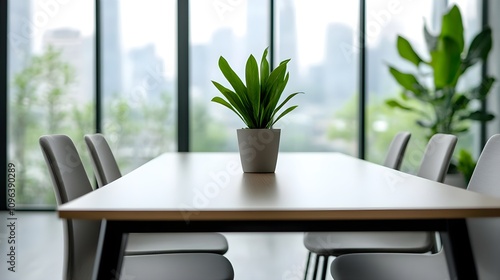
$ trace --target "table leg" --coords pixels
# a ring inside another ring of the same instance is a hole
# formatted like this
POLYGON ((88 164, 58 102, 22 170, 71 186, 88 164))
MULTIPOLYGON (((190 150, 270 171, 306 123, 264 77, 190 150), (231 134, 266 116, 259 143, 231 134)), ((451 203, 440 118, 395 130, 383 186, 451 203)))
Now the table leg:
POLYGON ((118 222, 103 220, 101 226, 98 246, 96 256, 92 280, 99 280, 120 279, 121 268, 127 242, 128 234, 122 232, 119 226, 118 222))
POLYGON ((478 279, 473 255, 468 234, 466 222, 464 219, 448 220, 448 231, 441 234, 443 244, 450 273, 450 279, 465 280, 476 280, 478 279))

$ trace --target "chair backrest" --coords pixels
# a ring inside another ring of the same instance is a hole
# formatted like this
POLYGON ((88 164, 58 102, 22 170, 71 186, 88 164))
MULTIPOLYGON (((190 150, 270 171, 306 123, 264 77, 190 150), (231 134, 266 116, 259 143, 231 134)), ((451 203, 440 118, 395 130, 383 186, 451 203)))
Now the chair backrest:
POLYGON ((89 135, 85 135, 84 139, 91 157, 92 164, 97 181, 99 187, 106 185, 119 178, 122 176, 117 163, 108 143, 105 138, 103 134, 93 134, 89 135))
MULTIPOLYGON (((66 203, 83 195, 93 190, 84 168, 82 162, 75 146, 71 139, 65 135, 48 135, 40 137, 39 142, 40 146, 50 173, 57 201, 59 205, 66 203)), ((64 265, 64 279, 69 280, 91 279, 94 263, 100 228, 100 221, 65 220, 64 227, 65 246, 64 265)))
POLYGON ((389 147, 385 160, 383 164, 384 166, 398 170, 400 169, 406 149, 408 143, 412 133, 406 132, 400 132, 395 135, 389 147))
MULTIPOLYGON (((499 263, 500 257, 500 218, 475 218, 467 220, 467 224, 473 253, 479 278, 477 279, 486 280, 500 279, 500 267, 499 263)), ((496 197, 500 197, 500 133, 491 137, 486 144, 478 160, 468 186, 468 190, 496 197)))
POLYGON ((439 182, 444 182, 445 176, 448 170, 449 166, 457 141, 457 137, 449 134, 441 134, 439 133, 432 136, 427 145, 417 175, 418 176, 431 180, 439 182))

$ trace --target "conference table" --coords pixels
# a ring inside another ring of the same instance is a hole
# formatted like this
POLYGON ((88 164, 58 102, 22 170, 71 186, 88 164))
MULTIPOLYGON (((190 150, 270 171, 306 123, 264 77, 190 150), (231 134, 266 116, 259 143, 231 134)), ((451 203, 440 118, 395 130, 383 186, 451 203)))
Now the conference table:
POLYGON ((477 279, 465 222, 465 218, 480 217, 500 217, 500 198, 491 197, 425 179, 340 153, 279 153, 276 173, 243 173, 238 153, 164 153, 106 186, 58 207, 59 218, 71 219, 101 220, 102 224, 94 275, 94 279, 113 279, 121 268, 127 234, 133 232, 283 232, 332 231, 439 231, 442 235, 451 275, 457 279, 477 279))

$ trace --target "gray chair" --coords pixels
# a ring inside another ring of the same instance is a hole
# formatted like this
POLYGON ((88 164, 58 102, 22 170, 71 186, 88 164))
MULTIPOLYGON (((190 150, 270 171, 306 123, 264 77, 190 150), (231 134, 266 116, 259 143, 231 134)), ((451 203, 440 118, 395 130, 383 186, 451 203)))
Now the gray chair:
POLYGON ((399 171, 403 160, 407 145, 411 137, 411 133, 407 132, 398 132, 394 137, 389 146, 388 151, 383 164, 385 166, 399 171))
POLYGON ((420 164, 419 169, 416 175, 420 177, 439 182, 444 182, 457 141, 457 137, 453 135, 439 133, 432 136, 427 146, 420 164))
MULTIPOLYGON (((128 243, 126 249, 126 254, 139 254, 141 255, 153 253, 175 253, 198 252, 222 254, 226 253, 228 249, 228 243, 226 238, 219 233, 129 233, 128 243)), ((91 134, 83 136, 91 157, 92 164, 99 187, 102 187, 121 177, 121 173, 115 158, 105 137, 101 134, 91 134)))
MULTIPOLYGON (((223 256, 217 254, 199 253, 186 253, 184 254, 162 254, 142 256, 125 256, 122 271, 116 273, 116 279, 176 279, 193 280, 206 279, 221 280, 234 278, 234 273, 231 263, 223 256)), ((47 135, 41 137, 39 141, 53 184, 58 204, 66 203, 92 191, 91 185, 85 171, 79 155, 71 139, 65 135, 47 135)), ((64 222, 65 252, 64 257, 64 280, 86 280, 91 279, 97 247, 100 229, 100 221, 73 220, 67 219, 64 222)))
MULTIPOLYGON (((326 273, 328 261, 330 256, 337 256, 345 254, 364 252, 392 252, 423 253, 435 250, 437 246, 436 233, 430 232, 309 232, 304 235, 304 245, 309 251, 308 261, 306 265, 305 278, 307 278, 309 263, 313 252, 316 256, 314 263, 313 279, 316 279, 320 259, 323 259, 322 279, 326 279, 326 273)), ((435 134, 429 141, 426 147, 417 175, 426 179, 443 182, 458 138, 454 135, 440 134, 435 134)))
MULTIPOLYGON (((394 169, 399 170, 401 166, 408 143, 411 137, 411 133, 407 132, 398 132, 394 137, 389 146, 387 154, 383 163, 384 166, 394 169)), ((322 243, 326 243, 325 246, 327 248, 329 241, 325 241, 333 238, 337 239, 337 233, 326 232, 324 233, 306 233, 309 239, 312 238, 320 238, 316 240, 322 243)), ((313 251, 309 251, 306 266, 305 274, 305 278, 307 278, 310 263, 312 257, 313 251)), ((316 279, 317 270, 318 258, 317 255, 314 262, 315 270, 313 278, 316 279)), ((311 241, 304 239, 304 243, 311 243, 311 241)), ((305 245, 311 247, 317 247, 319 246, 313 245, 305 245)), ((320 250, 314 250, 314 252, 318 252, 320 250)), ((355 237, 356 241, 359 237, 355 237)))
MULTIPOLYGON (((443 247, 438 254, 420 254, 380 253, 370 254, 360 253, 340 256, 333 261, 331 268, 331 273, 335 280, 356 280, 360 279, 371 280, 419 280, 423 279, 436 280, 450 280, 448 269, 443 247)), ((500 266, 498 260, 500 260, 500 218, 472 218, 466 220, 472 250, 479 279, 484 280, 500 280, 500 266)), ((479 158, 475 169, 468 186, 468 190, 500 198, 500 188, 497 184, 500 180, 500 173, 497 169, 500 165, 500 133, 491 137, 486 144, 479 158)))

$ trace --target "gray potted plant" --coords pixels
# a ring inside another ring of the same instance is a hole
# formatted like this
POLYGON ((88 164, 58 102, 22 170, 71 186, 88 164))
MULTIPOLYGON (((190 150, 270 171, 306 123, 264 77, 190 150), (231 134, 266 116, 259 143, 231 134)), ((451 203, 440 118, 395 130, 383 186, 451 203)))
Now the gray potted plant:
POLYGON ((244 83, 231 67, 224 57, 220 57, 218 63, 220 70, 233 89, 226 87, 217 82, 211 81, 224 97, 215 96, 212 101, 221 104, 235 113, 244 123, 246 127, 241 129, 237 129, 237 136, 243 172, 275 172, 279 148, 280 134, 281 130, 273 128, 274 124, 284 116, 295 109, 297 105, 282 109, 286 103, 300 92, 292 93, 280 102, 281 97, 289 78, 287 70, 287 64, 291 59, 283 60, 273 71, 267 59, 268 47, 263 53, 260 65, 260 69, 254 56, 250 55, 246 63, 244 83))
MULTIPOLYGON (((469 46, 465 49, 464 31, 460 9, 455 5, 443 16, 441 31, 437 36, 431 34, 424 23, 424 34, 428 51, 427 60, 418 55, 408 40, 401 36, 397 37, 397 49, 400 56, 414 66, 414 71, 405 73, 389 65, 389 71, 403 89, 399 98, 392 98, 386 101, 387 105, 414 113, 419 116, 417 124, 427 130, 427 140, 435 133, 445 133, 459 135, 469 130, 471 121, 490 121, 495 117, 492 113, 482 111, 477 105, 478 101, 485 100, 495 80, 490 76, 483 77, 480 83, 476 85, 470 85, 464 90, 458 90, 457 84, 469 68, 477 63, 485 62, 492 47, 491 29, 486 27, 474 37, 469 46), (415 100, 419 103, 416 106, 415 100)), ((461 150, 458 154, 458 160, 456 166, 468 182, 475 165, 469 150, 461 150)))

